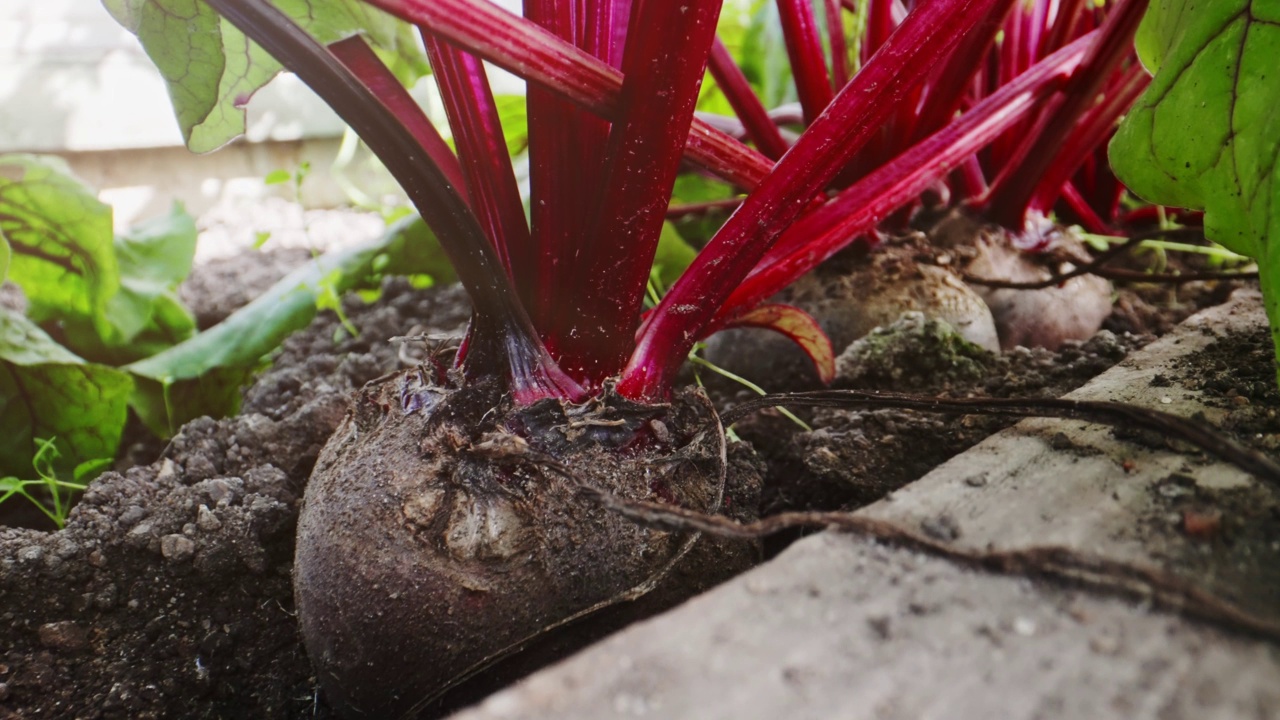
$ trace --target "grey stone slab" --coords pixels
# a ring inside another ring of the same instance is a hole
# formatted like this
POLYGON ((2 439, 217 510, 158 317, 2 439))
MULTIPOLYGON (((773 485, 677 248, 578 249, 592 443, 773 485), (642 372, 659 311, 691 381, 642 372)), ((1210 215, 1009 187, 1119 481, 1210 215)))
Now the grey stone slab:
MULTIPOLYGON (((991 437, 884 500, 858 513, 926 533, 932 528, 946 527, 952 547, 973 551, 1021 551, 1049 547, 1059 547, 1175 577, 1274 624, 1280 624, 1280 518, 1264 510, 1277 507, 1277 490, 1231 465, 1150 442, 1118 437, 1114 429, 1077 420, 1028 420, 991 437), (1221 513, 1222 531, 1207 537, 1188 534, 1182 511, 1189 507, 1205 513, 1221 513)), ((1236 293, 1231 302, 1203 312, 1066 397, 1083 400, 1114 400, 1191 417, 1198 413, 1217 425, 1226 421, 1231 410, 1208 402, 1200 393, 1179 386, 1185 359, 1229 334, 1255 332, 1267 326, 1259 294, 1249 291, 1236 293)))
POLYGON ((1280 651, 1266 642, 1231 636, 1220 630, 1114 598, 961 568, 948 561, 830 531, 802 540, 769 563, 665 615, 633 627, 454 716, 458 720, 527 718, 816 719, 1116 719, 1204 720, 1210 718, 1280 718, 1280 651))

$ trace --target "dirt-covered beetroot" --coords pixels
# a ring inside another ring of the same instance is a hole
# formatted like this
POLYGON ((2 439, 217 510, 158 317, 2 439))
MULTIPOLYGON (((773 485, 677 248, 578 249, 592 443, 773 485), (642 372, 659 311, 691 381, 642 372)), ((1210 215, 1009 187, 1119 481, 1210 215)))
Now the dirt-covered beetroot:
MULTIPOLYGON (((909 311, 950 324, 963 339, 993 352, 1018 346, 1056 350, 1069 341, 1083 341, 1095 335, 1111 312, 1113 287, 1107 279, 1086 273, 1050 287, 1031 289, 994 288, 962 281, 965 276, 1014 283, 1038 283, 1090 260, 1081 242, 1066 229, 1058 227, 1041 254, 1029 254, 1014 248, 1007 231, 961 210, 950 210, 935 220, 922 218, 923 231, 886 240, 871 251, 849 250, 787 287, 771 301, 796 306, 812 316, 830 339, 837 357, 851 344, 877 327, 887 327, 909 311)), ((705 355, 711 362, 776 391, 817 387, 820 381, 804 354, 777 334, 754 329, 731 330, 710 338, 705 355)))
MULTIPOLYGON (((878 327, 889 327, 905 313, 917 312, 950 325, 962 338, 988 350, 999 351, 1000 345, 992 313, 977 292, 965 284, 948 262, 954 253, 932 247, 921 233, 887 240, 871 252, 855 248, 803 277, 774 297, 772 301, 796 306, 812 316, 829 338, 837 358, 852 343, 878 327)), ((707 360, 774 391, 817 388, 821 384, 811 361, 796 347, 777 334, 754 329, 735 329, 709 338, 705 353, 707 360)))
MULTIPOLYGON (((1000 346, 1007 349, 1019 346, 1056 350, 1069 340, 1087 340, 1099 330, 1111 311, 1113 289, 1109 280, 1095 275, 1087 274, 1071 278, 1055 286, 1036 289, 987 287, 975 284, 974 288, 990 309, 999 335, 1000 346)), ((1006 230, 996 225, 982 222, 966 213, 957 211, 951 213, 929 230, 931 242, 936 247, 954 251, 964 272, 971 277, 1015 283, 1035 283, 1048 280, 1054 272, 1064 272, 1088 262, 1088 255, 1080 241, 1063 227, 1043 234, 1050 238, 1039 255, 1031 255, 1015 249, 1006 230), (1064 256, 1073 258, 1075 263, 1052 266, 1046 261, 1064 256)))
POLYGON ((759 477, 736 462, 726 477, 725 443, 713 410, 702 395, 686 391, 671 405, 641 405, 608 394, 580 406, 551 399, 516 408, 483 384, 456 391, 432 384, 413 369, 361 390, 319 460, 307 490, 299 523, 295 573, 296 600, 304 638, 329 704, 345 716, 393 718, 435 711, 438 696, 473 673, 529 646, 533 657, 517 659, 507 678, 574 648, 627 619, 668 606, 751 565, 757 554, 751 544, 645 530, 581 497, 579 482, 623 496, 749 517, 757 502, 759 477))

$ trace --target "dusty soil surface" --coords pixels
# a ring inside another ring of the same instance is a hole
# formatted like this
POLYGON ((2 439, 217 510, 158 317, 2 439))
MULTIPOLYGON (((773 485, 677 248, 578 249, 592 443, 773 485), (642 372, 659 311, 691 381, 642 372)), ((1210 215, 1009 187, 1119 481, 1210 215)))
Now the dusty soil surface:
MULTIPOLYGON (((1177 527, 1197 543, 1174 547, 1170 556, 1156 559, 1201 577, 1208 586, 1248 589, 1232 599, 1267 616, 1280 596, 1280 577, 1271 571, 1280 566, 1280 490, 1273 484, 1255 483, 1229 487, 1206 487, 1185 475, 1173 474, 1155 488, 1150 524, 1177 527)), ((1272 340, 1265 328, 1252 333, 1230 336, 1211 345, 1180 364, 1173 375, 1156 379, 1162 384, 1192 388, 1205 394, 1208 406, 1227 410, 1222 426, 1241 440, 1274 456, 1280 452, 1280 393, 1275 382, 1272 340)))
MULTIPOLYGON (((131 449, 140 464, 104 475, 83 498, 63 531, 0 527, 0 718, 327 717, 292 616, 291 565, 299 498, 322 444, 343 416, 350 392, 412 360, 417 349, 387 342, 392 336, 459 332, 468 315, 465 299, 456 287, 416 291, 393 279, 375 305, 348 300, 348 314, 362 334, 351 339, 327 312, 287 343, 272 367, 247 390, 240 417, 190 422, 159 454, 145 442, 131 449)), ((815 429, 807 433, 776 413, 762 413, 735 428, 768 461, 764 513, 786 508, 853 507, 876 499, 986 436, 1006 421, 972 417, 920 416, 894 411, 823 411, 802 413, 815 429)), ((902 322, 884 334, 885 348, 845 367, 840 382, 846 386, 955 394, 1058 395, 1082 383, 1200 306, 1225 297, 1223 289, 1182 290, 1172 311, 1164 288, 1122 295, 1104 333, 1056 352, 1017 350, 1002 354, 960 352, 940 366, 935 352, 950 342, 924 323, 902 322)), ((1274 438, 1278 399, 1271 378, 1237 373, 1240 348, 1208 359, 1210 370, 1187 373, 1221 392, 1224 403, 1257 407, 1257 425, 1237 429, 1274 438)), ((1222 515, 1222 538, 1238 532, 1275 532, 1276 499, 1242 498, 1222 515)), ((730 405, 741 391, 717 385, 718 401, 730 405)), ((1186 502, 1207 502, 1170 493, 1170 512, 1180 511, 1186 502)), ((1247 352, 1270 353, 1264 336, 1247 352)))

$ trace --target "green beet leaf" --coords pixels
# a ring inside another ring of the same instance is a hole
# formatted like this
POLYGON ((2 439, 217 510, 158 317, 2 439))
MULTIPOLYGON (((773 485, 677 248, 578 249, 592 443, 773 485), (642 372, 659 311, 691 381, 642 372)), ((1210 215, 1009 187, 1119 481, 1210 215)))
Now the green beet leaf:
MULTIPOLYGON (((767 108, 773 108, 797 100, 789 59, 775 3, 754 0, 750 5, 750 20, 738 40, 734 31, 724 34, 724 41, 741 68, 751 85, 767 108)), ((726 21, 722 20, 720 25, 721 29, 729 29, 726 21)))
POLYGON ((12 280, 21 287, 28 300, 30 318, 39 323, 50 321, 79 323, 104 336, 111 334, 106 315, 108 301, 119 289, 119 274, 113 244, 111 208, 97 200, 95 193, 73 177, 64 162, 56 158, 25 155, 0 155, 0 231, 6 238, 12 254, 9 271, 12 280))
POLYGON ((107 300, 105 322, 109 330, 104 335, 92 332, 92 328, 73 321, 64 322, 65 342, 70 349, 89 360, 111 365, 121 365, 156 353, 192 336, 196 328, 194 317, 177 298, 177 288, 190 272, 195 254, 197 232, 194 219, 176 202, 167 215, 143 223, 116 237, 113 244, 119 275, 119 289, 107 300))
MULTIPOLYGON (((430 75, 432 71, 425 55, 422 51, 419 32, 416 27, 404 22, 395 22, 393 31, 395 38, 389 41, 385 34, 379 29, 380 34, 375 40, 374 50, 382 61, 403 85, 412 88, 420 78, 430 75)), ((385 16, 381 20, 385 22, 385 16)))
POLYGON ((514 156, 524 152, 528 149, 527 104, 524 95, 495 95, 495 102, 507 147, 508 153, 514 156))
POLYGON ((87 363, 58 344, 36 325, 24 317, 11 311, 0 309, 0 476, 29 477, 39 440, 55 438, 59 454, 54 469, 70 478, 78 465, 89 461, 115 456, 124 428, 132 383, 127 374, 105 366, 87 363))
MULTIPOLYGON (((119 23, 136 35, 166 81, 178 123, 189 148, 197 153, 215 150, 245 132, 244 108, 250 97, 281 71, 278 63, 212 10, 203 0, 103 0, 103 4, 119 23)), ((396 41, 408 37, 393 18, 356 0, 280 0, 273 4, 322 42, 331 43, 363 31, 381 48, 404 53, 396 41)))
POLYGON ((314 318, 321 296, 329 292, 341 293, 370 285, 379 274, 431 274, 440 283, 457 279, 434 237, 417 216, 396 222, 378 241, 324 254, 284 277, 263 294, 213 327, 160 353, 125 366, 135 377, 138 387, 132 404, 143 421, 158 435, 169 436, 186 421, 203 415, 224 416, 237 411, 242 384, 263 365, 265 356, 293 332, 306 326, 314 318))
POLYGON ((671 222, 664 222, 653 262, 653 273, 664 289, 672 285, 692 262, 697 251, 686 242, 671 222))
MULTIPOLYGON (((726 200, 739 195, 738 190, 732 186, 722 181, 695 174, 683 174, 677 177, 672 194, 671 205, 676 206, 726 200)), ((690 245, 698 248, 703 247, 721 226, 734 208, 728 208, 686 215, 671 222, 677 232, 690 245)))
POLYGON ((1123 122, 1110 147, 1110 160, 1118 176, 1132 191, 1150 202, 1205 210, 1205 235, 1229 249, 1257 260, 1264 299, 1278 353, 1280 343, 1280 164, 1280 2, 1240 0, 1152 0, 1137 36, 1138 54, 1155 79, 1123 122))
POLYGON ((72 176, 68 168, 57 158, 20 155, 0 156, 0 231, 12 246, 12 278, 29 300, 29 317, 50 331, 74 353, 87 360, 110 365, 123 364, 158 351, 194 334, 194 320, 177 299, 176 288, 191 270, 196 240, 195 221, 177 204, 166 216, 144 223, 119 236, 113 236, 111 208, 97 200, 95 193, 72 176))

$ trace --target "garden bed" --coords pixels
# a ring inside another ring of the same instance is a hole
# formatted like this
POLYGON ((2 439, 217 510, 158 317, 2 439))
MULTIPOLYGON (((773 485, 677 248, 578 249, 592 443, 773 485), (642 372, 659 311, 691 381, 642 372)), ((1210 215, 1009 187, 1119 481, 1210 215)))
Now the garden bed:
MULTIPOLYGON (((351 339, 331 312, 320 315, 308 331, 291 338, 270 369, 247 391, 240 417, 192 422, 165 448, 137 445, 128 456, 143 461, 97 480, 60 532, 12 527, 0 529, 0 635, 6 649, 0 659, 0 717, 324 717, 324 709, 292 615, 291 561, 299 498, 320 448, 345 411, 348 395, 365 383, 421 356, 423 348, 386 341, 401 335, 457 335, 468 317, 466 300, 457 286, 415 291, 403 280, 391 280, 373 305, 349 297, 346 312, 361 334, 351 339)), ((1009 423, 1005 420, 927 416, 882 410, 802 412, 816 429, 808 433, 769 411, 737 425, 741 436, 757 445, 771 476, 764 512, 795 508, 852 508, 879 499, 1009 423)), ((965 374, 911 371, 929 335, 908 322, 890 333, 895 348, 840 382, 959 395, 1058 396, 1083 383, 1152 338, 1125 331, 1159 329, 1166 316, 1143 328, 1133 325, 1142 297, 1126 292, 1107 332, 1054 353, 1022 350, 981 357, 965 374)), ((1238 566, 1231 549, 1237 535, 1275 540, 1277 517, 1251 515, 1243 526, 1237 509, 1274 506, 1226 492, 1221 535, 1156 559, 1163 563, 1195 557, 1201 569, 1238 566)), ((1255 377, 1221 372, 1210 380, 1235 399, 1224 400, 1232 424, 1249 414, 1272 439, 1276 401, 1265 334, 1253 330, 1255 377)), ((1157 505, 1134 519, 1133 532, 1169 527, 1170 517, 1194 500, 1198 512, 1214 510, 1218 501, 1176 478, 1171 491, 1143 490, 1157 505)), ((991 517, 913 502, 918 514, 895 518, 914 526, 954 527, 958 543, 988 542, 983 530, 1003 527, 991 517)), ((992 477, 986 487, 963 485, 987 507, 1007 507, 1004 492, 992 477)), ((990 579, 1021 598, 1061 598, 1064 591, 990 579)), ((871 509, 909 507, 903 498, 946 493, 914 490, 928 480, 871 509)), ((907 562, 985 583, 934 559, 907 562)), ((758 573, 795 564, 806 550, 790 550, 758 573)), ((917 557, 859 542, 865 557, 917 557)), ((731 385, 711 388, 720 403, 730 404, 740 397, 731 385)), ((860 582, 857 569, 845 569, 831 590, 860 582)), ((701 696, 702 708, 715 707, 726 691, 701 696)), ((1072 594, 1086 604, 1116 605, 1116 601, 1072 594)), ((1062 450, 1084 462, 1077 439, 1062 450)), ((871 613, 875 606, 850 605, 839 612, 871 613)), ((706 598, 679 612, 717 607, 706 598)), ((1185 296, 1207 301, 1216 295, 1208 289, 1185 296)), ((767 545, 771 555, 792 538, 780 538, 767 545)), ((1172 388, 1182 385, 1183 376, 1163 375, 1172 388)), ((768 654, 784 658, 788 646, 782 642, 768 654)), ((1275 603, 1274 587, 1258 601, 1275 603)), ((742 623, 741 614, 715 620, 742 623)), ((1194 637, 1219 637, 1201 628, 1194 637)))

